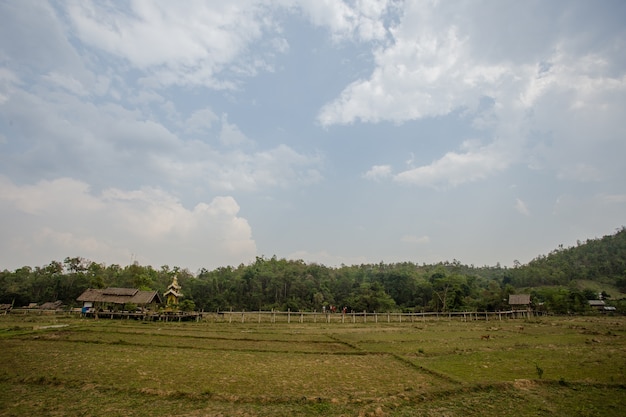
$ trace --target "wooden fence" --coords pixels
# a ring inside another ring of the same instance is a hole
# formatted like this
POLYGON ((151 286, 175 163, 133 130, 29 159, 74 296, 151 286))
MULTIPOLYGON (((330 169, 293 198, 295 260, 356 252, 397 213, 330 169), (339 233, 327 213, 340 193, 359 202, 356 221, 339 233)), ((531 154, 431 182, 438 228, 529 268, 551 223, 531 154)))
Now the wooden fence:
POLYGON ((406 323, 435 320, 449 320, 472 321, 478 320, 487 321, 494 320, 498 321, 512 319, 530 318, 541 313, 526 310, 509 310, 511 311, 488 312, 444 312, 399 313, 355 312, 345 313, 276 311, 226 311, 214 313, 202 312, 202 318, 207 321, 237 323, 361 323, 406 323))
POLYGON ((84 317, 118 319, 130 319, 146 321, 201 321, 235 323, 357 323, 411 323, 438 320, 481 321, 497 321, 513 319, 525 319, 544 314, 543 313, 529 310, 515 310, 492 312, 434 312, 400 313, 355 312, 343 313, 291 311, 232 311, 204 312, 173 312, 167 313, 145 312, 111 311, 105 311, 81 313, 80 309, 63 310, 12 309, 10 314, 32 314, 43 315, 66 314, 79 314, 84 317))

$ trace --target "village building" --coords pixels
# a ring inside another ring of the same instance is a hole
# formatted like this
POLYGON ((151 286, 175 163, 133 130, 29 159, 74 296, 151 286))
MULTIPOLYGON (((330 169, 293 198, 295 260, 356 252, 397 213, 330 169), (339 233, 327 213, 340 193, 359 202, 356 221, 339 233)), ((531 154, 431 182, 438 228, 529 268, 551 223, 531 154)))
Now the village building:
POLYGON ((603 310, 605 306, 605 301, 603 300, 588 300, 588 302, 589 306, 593 309, 599 310, 603 310))
POLYGON ((76 300, 83 303, 83 311, 87 311, 91 309, 101 310, 120 309, 127 305, 134 305, 143 310, 148 309, 156 310, 159 304, 163 302, 161 297, 157 291, 145 291, 129 288, 108 288, 104 289, 86 289, 76 300))
POLYGON ((178 283, 177 276, 175 275, 172 282, 168 287, 165 293, 164 292, 164 297, 166 301, 167 306, 178 306, 179 300, 183 295, 180 291, 181 287, 178 283))
POLYGON ((521 308, 530 309, 531 303, 531 299, 530 294, 510 294, 508 304, 513 308, 521 308))
POLYGON ((56 301, 54 302, 48 302, 44 303, 37 307, 35 307, 41 310, 60 310, 64 307, 62 301, 56 301))
POLYGON ((531 298, 530 294, 510 294, 508 302, 513 312, 516 316, 520 314, 524 317, 529 317, 533 314, 531 298))

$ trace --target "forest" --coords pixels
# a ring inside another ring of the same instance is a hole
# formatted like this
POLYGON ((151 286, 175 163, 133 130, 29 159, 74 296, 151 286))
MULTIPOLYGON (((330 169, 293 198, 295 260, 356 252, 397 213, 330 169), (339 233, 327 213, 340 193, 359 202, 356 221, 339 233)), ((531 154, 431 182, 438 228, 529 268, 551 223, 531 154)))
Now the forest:
POLYGON ((618 312, 626 313, 626 227, 621 227, 614 234, 588 240, 567 248, 560 246, 548 254, 539 256, 526 264, 514 263, 513 267, 465 265, 456 260, 430 264, 419 264, 411 262, 367 264, 333 267, 296 260, 261 257, 246 265, 220 267, 213 270, 202 269, 194 273, 182 267, 164 265, 157 268, 136 263, 127 266, 107 265, 78 257, 70 257, 41 266, 25 266, 12 271, 0 270, 0 304, 10 304, 16 307, 60 300, 68 308, 77 306, 76 298, 87 288, 125 287, 163 292, 176 274, 185 296, 180 308, 199 311, 262 310, 321 311, 322 306, 335 306, 353 311, 383 312, 396 311, 410 312, 433 311, 496 311, 509 309, 508 294, 530 293, 535 307, 556 314, 589 312, 588 300, 602 298, 616 307, 618 312))

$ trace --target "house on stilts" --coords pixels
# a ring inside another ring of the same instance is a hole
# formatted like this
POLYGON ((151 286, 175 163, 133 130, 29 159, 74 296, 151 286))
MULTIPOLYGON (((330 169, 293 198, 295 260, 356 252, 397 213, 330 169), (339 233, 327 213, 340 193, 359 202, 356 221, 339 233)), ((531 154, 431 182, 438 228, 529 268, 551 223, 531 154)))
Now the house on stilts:
POLYGON ((157 291, 143 291, 138 289, 128 288, 116 288, 94 289, 91 288, 84 291, 76 300, 82 303, 82 312, 95 311, 119 311, 127 309, 130 306, 134 306, 141 311, 151 310, 155 312, 163 301, 160 295, 157 291))

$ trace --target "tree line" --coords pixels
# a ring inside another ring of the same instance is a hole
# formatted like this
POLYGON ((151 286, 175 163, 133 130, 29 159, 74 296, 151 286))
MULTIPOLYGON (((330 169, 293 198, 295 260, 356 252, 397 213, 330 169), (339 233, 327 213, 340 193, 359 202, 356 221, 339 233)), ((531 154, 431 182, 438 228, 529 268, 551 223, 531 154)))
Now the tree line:
POLYGON ((241 310, 321 311, 323 306, 345 307, 351 311, 385 312, 390 311, 494 311, 508 309, 508 295, 515 293, 530 293, 538 306, 557 313, 588 310, 587 300, 598 297, 597 291, 572 285, 577 279, 593 280, 626 291, 626 229, 622 228, 616 234, 588 241, 566 249, 561 247, 545 256, 537 257, 524 266, 517 263, 513 267, 465 265, 456 260, 426 265, 409 262, 368 264, 335 267, 295 260, 260 257, 245 265, 220 267, 213 270, 202 269, 195 274, 183 268, 164 265, 157 269, 136 263, 126 266, 101 264, 79 257, 70 257, 41 266, 19 268, 13 271, 0 271, 0 302, 17 306, 60 300, 67 306, 77 306, 76 298, 87 288, 125 287, 163 292, 176 274, 186 301, 198 310, 210 311, 241 310))

